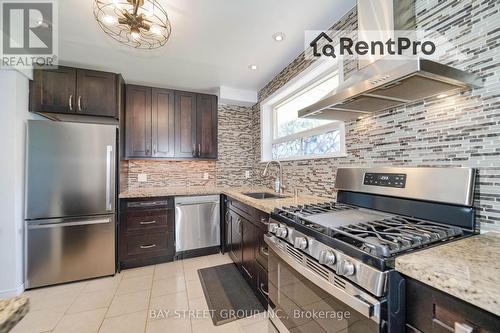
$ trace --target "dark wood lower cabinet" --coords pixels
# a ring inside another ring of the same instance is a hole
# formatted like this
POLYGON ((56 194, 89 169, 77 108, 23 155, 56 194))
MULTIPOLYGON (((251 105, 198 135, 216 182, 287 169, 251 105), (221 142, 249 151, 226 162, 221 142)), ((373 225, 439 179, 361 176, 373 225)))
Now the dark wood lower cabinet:
POLYGON ((175 252, 174 211, 174 202, 173 198, 147 198, 145 199, 125 199, 120 201, 119 247, 120 265, 121 268, 129 268, 171 261, 174 259, 175 252))
POLYGON ((257 283, 257 277, 255 272, 256 258, 255 254, 256 250, 257 240, 257 227, 251 222, 246 219, 242 219, 242 257, 241 268, 245 278, 254 288, 257 283))
POLYGON ((477 333, 498 332, 500 327, 500 317, 479 308, 413 279, 407 277, 406 284, 406 322, 407 332, 443 333, 458 332, 472 332, 477 333))
POLYGON ((269 215, 254 208, 237 201, 230 198, 226 198, 225 219, 224 224, 225 242, 224 247, 233 261, 239 269, 242 275, 253 289, 256 295, 266 309, 268 304, 267 287, 268 248, 264 240, 264 234, 267 233, 267 223, 269 215))

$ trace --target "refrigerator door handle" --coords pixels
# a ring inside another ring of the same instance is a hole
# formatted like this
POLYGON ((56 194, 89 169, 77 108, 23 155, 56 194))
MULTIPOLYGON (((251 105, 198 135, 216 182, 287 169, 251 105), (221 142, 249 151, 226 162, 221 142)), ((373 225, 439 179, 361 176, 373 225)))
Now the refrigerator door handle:
POLYGON ((110 223, 112 218, 104 218, 102 219, 88 220, 74 221, 70 222, 48 223, 31 223, 33 222, 28 223, 28 228, 29 230, 36 229, 40 229, 58 227, 65 227, 74 226, 85 225, 110 223))
POLYGON ((112 202, 111 191, 112 183, 111 185, 112 179, 111 171, 112 163, 112 159, 113 147, 110 145, 107 146, 106 157, 106 208, 107 212, 112 210, 112 202))

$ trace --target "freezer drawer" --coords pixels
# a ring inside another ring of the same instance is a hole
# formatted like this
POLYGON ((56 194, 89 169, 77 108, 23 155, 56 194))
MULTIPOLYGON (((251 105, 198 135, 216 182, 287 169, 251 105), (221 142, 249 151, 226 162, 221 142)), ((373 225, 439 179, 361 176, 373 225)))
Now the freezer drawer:
POLYGON ((175 216, 176 252, 198 249, 220 245, 220 219, 219 196, 180 197, 175 197, 175 216))
POLYGON ((83 218, 54 219, 31 221, 26 221, 26 288, 31 288, 91 278, 115 274, 115 220, 114 215, 106 215, 83 218))

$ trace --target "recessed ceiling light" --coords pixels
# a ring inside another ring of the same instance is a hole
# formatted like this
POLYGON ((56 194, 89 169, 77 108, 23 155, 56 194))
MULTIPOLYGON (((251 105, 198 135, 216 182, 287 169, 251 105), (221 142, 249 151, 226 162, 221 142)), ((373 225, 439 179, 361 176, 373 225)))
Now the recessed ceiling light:
POLYGON ((278 32, 272 35, 272 36, 275 41, 280 42, 284 40, 285 38, 285 34, 281 32, 278 32))
POLYGON ((447 94, 441 94, 437 95, 437 98, 444 98, 448 96, 447 94))
POLYGON ((252 64, 248 66, 248 69, 251 70, 257 70, 258 68, 258 66, 254 64, 252 64))

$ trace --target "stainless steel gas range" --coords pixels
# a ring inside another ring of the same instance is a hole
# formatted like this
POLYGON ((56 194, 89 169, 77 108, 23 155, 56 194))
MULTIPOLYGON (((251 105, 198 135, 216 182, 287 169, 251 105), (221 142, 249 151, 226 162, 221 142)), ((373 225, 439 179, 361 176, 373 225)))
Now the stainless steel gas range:
POLYGON ((265 240, 269 247, 269 311, 271 319, 280 332, 405 332, 405 280, 394 268, 395 258, 399 255, 462 238, 475 233, 475 223, 473 197, 475 169, 464 168, 343 168, 337 170, 336 187, 338 191, 337 201, 276 209, 271 215, 269 230, 265 240))

